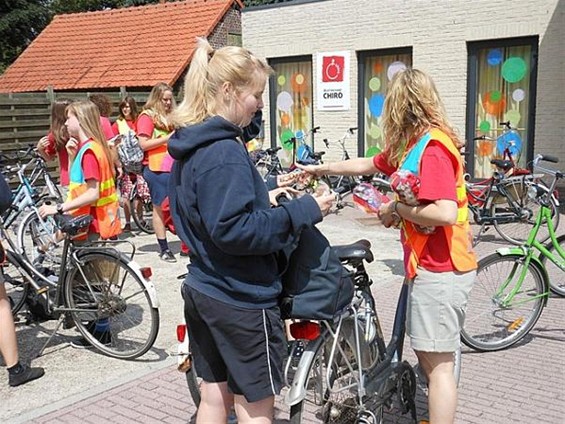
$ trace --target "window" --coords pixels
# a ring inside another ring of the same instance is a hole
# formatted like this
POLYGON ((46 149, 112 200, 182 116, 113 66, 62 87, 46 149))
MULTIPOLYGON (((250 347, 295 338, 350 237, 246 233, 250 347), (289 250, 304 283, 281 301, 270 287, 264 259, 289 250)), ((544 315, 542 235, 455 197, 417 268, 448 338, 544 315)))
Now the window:
MULTIPOLYGON (((312 80, 312 57, 305 57, 271 60, 270 64, 275 71, 270 80, 271 134, 271 146, 282 146, 280 157, 284 167, 292 164, 293 147, 291 138, 302 139, 313 126, 312 112, 312 97, 313 93, 312 80)), ((313 140, 309 140, 311 144, 313 140)))
POLYGON ((359 115, 359 156, 373 156, 381 151, 384 147, 385 142, 382 130, 382 112, 387 89, 392 78, 398 71, 412 66, 411 48, 365 52, 359 54, 359 115))
POLYGON ((227 36, 227 45, 232 46, 237 46, 241 47, 242 45, 242 35, 240 34, 232 33, 228 33, 227 36))
POLYGON ((474 43, 468 45, 469 57, 467 121, 466 141, 470 154, 467 165, 468 172, 477 179, 492 176, 493 168, 489 160, 496 158, 503 158, 505 150, 510 153, 511 157, 519 166, 524 167, 531 160, 533 153, 533 136, 536 75, 537 38, 502 40, 474 43), (501 122, 509 122, 513 130, 505 131, 501 122), (486 136, 484 140, 472 141, 478 136, 486 136))

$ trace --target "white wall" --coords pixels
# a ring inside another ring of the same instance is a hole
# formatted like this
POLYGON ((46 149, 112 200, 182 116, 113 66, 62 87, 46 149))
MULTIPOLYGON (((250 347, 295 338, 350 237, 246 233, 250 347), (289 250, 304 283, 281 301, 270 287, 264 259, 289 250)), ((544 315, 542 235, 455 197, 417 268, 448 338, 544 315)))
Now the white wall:
MULTIPOLYGON (((535 151, 556 155, 565 163, 565 123, 565 35, 565 0, 405 0, 326 0, 283 5, 276 7, 244 9, 242 16, 243 45, 257 55, 266 58, 277 58, 301 55, 312 55, 314 79, 317 52, 347 50, 351 51, 351 110, 342 112, 321 112, 316 110, 316 97, 314 93, 314 123, 321 126, 324 138, 335 139, 341 137, 345 128, 357 125, 357 70, 356 51, 406 47, 412 47, 414 67, 427 71, 434 78, 452 121, 463 136, 465 132, 467 73, 467 51, 466 42, 484 40, 539 35, 539 45, 535 138, 535 151)), ((357 153, 356 141, 352 139, 347 150, 357 153)), ((268 127, 268 95, 266 95, 265 121, 268 127)), ((327 152, 330 159, 338 159, 338 151, 327 152)), ((267 139, 270 129, 266 128, 267 139)))

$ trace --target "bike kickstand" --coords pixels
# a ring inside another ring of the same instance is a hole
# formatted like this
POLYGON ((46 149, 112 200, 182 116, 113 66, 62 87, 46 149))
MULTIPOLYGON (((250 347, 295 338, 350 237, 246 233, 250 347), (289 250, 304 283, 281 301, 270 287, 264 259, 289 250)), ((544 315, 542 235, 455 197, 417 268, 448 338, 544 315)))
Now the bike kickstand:
POLYGON ((58 331, 64 320, 66 315, 64 313, 59 316, 59 317, 55 328, 47 340, 39 351, 36 357, 37 358, 41 356, 47 346, 58 331))

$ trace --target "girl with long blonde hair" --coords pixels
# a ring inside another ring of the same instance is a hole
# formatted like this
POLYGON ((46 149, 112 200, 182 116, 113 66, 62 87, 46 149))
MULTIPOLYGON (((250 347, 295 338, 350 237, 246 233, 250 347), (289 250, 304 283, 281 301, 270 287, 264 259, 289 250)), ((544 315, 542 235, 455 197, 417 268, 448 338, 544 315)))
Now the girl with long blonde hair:
POLYGON ((278 267, 279 255, 296 241, 302 229, 320 221, 331 205, 334 196, 313 197, 309 194, 272 209, 268 188, 246 153, 243 133, 263 107, 262 93, 271 70, 266 63, 242 47, 223 47, 215 51, 206 40, 200 39, 185 81, 184 99, 172 116, 176 129, 169 142, 169 151, 175 160, 169 188, 171 211, 177 232, 190 249, 189 272, 182 288, 194 362, 203 380, 201 387, 202 398, 197 415, 197 423, 224 423, 233 403, 240 423, 271 423, 273 418, 274 397, 282 387, 282 352, 287 351, 277 301, 282 289, 278 267))
POLYGON ((141 148, 145 151, 145 156, 143 176, 148 185, 153 206, 152 222, 160 250, 159 257, 166 262, 176 262, 176 258, 170 249, 167 240, 165 222, 162 207, 163 202, 167 196, 167 190, 170 172, 173 161, 171 157, 167 152, 167 145, 173 130, 170 119, 170 114, 176 106, 172 87, 162 81, 153 87, 141 113, 137 121, 137 132, 141 148))
POLYGON ((365 175, 382 172, 392 176, 391 181, 409 181, 414 184, 409 193, 399 187, 394 200, 381 206, 377 214, 385 226, 401 228, 401 240, 405 253, 405 283, 410 285, 406 324, 408 334, 421 366, 429 381, 428 399, 430 422, 436 424, 453 423, 457 404, 457 389, 453 373, 454 353, 459 347, 459 335, 465 315, 465 305, 476 274, 476 258, 471 246, 472 236, 468 218, 463 165, 459 150, 461 144, 454 129, 450 124, 434 82, 425 72, 414 69, 397 72, 388 89, 383 112, 383 129, 386 142, 384 151, 372 158, 357 158, 345 161, 301 168, 315 175, 365 175))

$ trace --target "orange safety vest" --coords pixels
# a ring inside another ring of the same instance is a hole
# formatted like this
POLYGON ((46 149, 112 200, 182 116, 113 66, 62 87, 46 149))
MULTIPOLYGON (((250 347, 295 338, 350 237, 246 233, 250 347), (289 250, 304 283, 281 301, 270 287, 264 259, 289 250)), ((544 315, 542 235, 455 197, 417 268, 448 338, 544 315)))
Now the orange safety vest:
MULTIPOLYGON (((168 154, 167 143, 156 147, 146 151, 148 162, 148 166, 151 171, 158 172, 170 172, 173 164, 173 158, 168 154)), ((153 139, 168 135, 171 131, 161 128, 156 125, 154 127, 153 133, 150 138, 153 139)), ((140 113, 153 117, 146 110, 140 113)))
MULTIPOLYGON (((99 227, 100 238, 107 239, 121 233, 121 226, 119 218, 119 204, 112 169, 109 161, 102 147, 95 142, 90 140, 81 147, 71 165, 69 172, 69 179, 70 177, 68 200, 73 200, 88 190, 82 167, 82 159, 86 151, 92 150, 98 161, 101 180, 99 184, 99 199, 92 205, 85 205, 70 212, 74 216, 84 215, 86 214, 94 216, 97 220, 99 227)), ((85 239, 86 235, 79 238, 85 239)))
MULTIPOLYGON (((443 227, 449 249, 451 261, 458 272, 467 272, 477 268, 477 262, 475 254, 472 249, 472 234, 468 217, 468 207, 464 177, 464 169, 459 152, 448 135, 438 129, 433 129, 422 137, 403 158, 398 169, 408 170, 416 175, 420 175, 421 159, 426 146, 432 140, 441 142, 455 159, 457 166, 456 172, 457 214, 457 220, 454 225, 443 227)), ((430 234, 424 234, 418 231, 414 223, 403 219, 402 224, 405 239, 410 251, 406 272, 409 278, 413 278, 416 274, 421 255, 428 240, 430 234)))
POLYGON ((119 134, 124 135, 128 134, 132 130, 127 123, 127 121, 126 120, 122 118, 118 118, 116 121, 116 122, 118 129, 119 134))

